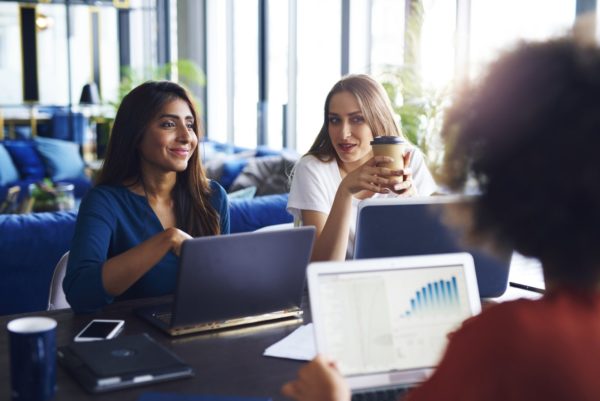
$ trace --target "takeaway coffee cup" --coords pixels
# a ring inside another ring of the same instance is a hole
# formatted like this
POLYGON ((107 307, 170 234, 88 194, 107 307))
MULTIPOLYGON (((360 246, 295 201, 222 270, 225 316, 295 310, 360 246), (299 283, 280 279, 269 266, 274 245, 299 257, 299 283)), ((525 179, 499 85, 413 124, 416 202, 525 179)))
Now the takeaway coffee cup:
POLYGON ((8 323, 7 328, 9 335, 11 386, 12 401, 45 401, 53 398, 56 388, 56 320, 44 317, 27 317, 13 320, 8 323))
POLYGON ((401 138, 397 136, 376 136, 371 143, 374 156, 388 156, 394 158, 393 162, 380 163, 376 164, 380 167, 386 167, 395 170, 400 170, 404 169, 404 154, 407 143, 401 138))

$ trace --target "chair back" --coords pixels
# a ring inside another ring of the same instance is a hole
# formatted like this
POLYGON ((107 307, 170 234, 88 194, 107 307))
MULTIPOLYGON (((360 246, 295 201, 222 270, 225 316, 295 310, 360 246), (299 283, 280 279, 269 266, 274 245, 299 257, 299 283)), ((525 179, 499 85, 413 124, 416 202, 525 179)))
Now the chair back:
POLYGON ((67 263, 68 263, 69 252, 67 251, 61 258, 55 267, 50 286, 49 296, 47 310, 65 309, 70 307, 62 287, 62 283, 66 272, 67 263))

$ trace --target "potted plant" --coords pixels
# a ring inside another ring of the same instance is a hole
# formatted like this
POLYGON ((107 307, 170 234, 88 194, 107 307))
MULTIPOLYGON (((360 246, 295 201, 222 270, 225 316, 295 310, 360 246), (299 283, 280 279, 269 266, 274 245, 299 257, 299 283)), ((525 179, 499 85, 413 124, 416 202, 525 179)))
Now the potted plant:
POLYGON ((40 212, 48 212, 66 210, 70 210, 75 207, 74 188, 74 184, 64 183, 54 183, 47 178, 42 181, 30 184, 29 189, 29 198, 28 200, 27 211, 40 212))
POLYGON ((404 64, 400 66, 388 66, 384 71, 381 77, 381 81, 391 101, 393 107, 400 119, 399 123, 403 133, 407 139, 420 148, 430 169, 435 172, 440 165, 443 157, 443 148, 440 133, 443 120, 443 112, 449 102, 449 87, 441 88, 428 87, 423 81, 420 70, 419 51, 422 26, 425 15, 422 0, 412 0, 406 25, 404 52, 404 64))

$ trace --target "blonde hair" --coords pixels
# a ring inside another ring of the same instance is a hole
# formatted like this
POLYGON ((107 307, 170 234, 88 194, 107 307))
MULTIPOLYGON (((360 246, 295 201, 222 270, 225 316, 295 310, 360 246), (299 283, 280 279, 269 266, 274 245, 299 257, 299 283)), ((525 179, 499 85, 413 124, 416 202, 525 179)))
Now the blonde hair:
POLYGON ((328 123, 329 109, 331 98, 336 94, 343 92, 351 93, 356 98, 362 113, 374 136, 395 136, 404 137, 394 118, 394 113, 389 98, 382 85, 370 76, 363 74, 346 75, 336 83, 329 92, 326 99, 324 109, 324 119, 322 127, 313 144, 307 153, 314 156, 323 161, 329 161, 337 156, 329 135, 328 128, 328 123))

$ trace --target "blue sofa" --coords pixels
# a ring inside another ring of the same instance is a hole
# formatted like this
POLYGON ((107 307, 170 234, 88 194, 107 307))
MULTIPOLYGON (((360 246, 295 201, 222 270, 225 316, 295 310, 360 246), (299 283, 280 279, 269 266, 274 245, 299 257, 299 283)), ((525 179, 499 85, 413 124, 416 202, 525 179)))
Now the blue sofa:
MULTIPOLYGON (((0 215, 0 315, 46 310, 50 284, 54 268, 60 258, 69 248, 74 231, 76 212, 56 212, 54 213, 37 213, 21 215, 0 215)), ((286 212, 287 194, 260 196, 252 199, 234 199, 230 202, 231 233, 252 231, 265 226, 292 222, 292 216, 286 212)))

